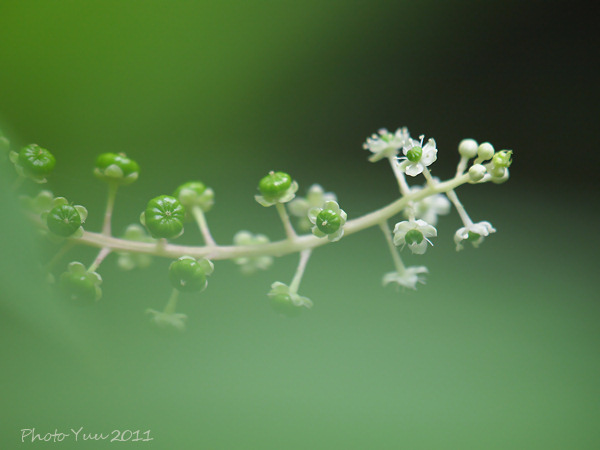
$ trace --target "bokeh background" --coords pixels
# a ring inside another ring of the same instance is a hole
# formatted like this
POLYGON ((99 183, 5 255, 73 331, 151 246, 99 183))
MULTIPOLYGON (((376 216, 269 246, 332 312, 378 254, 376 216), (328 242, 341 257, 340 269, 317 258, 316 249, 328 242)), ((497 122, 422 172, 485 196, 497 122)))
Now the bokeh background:
MULTIPOLYGON (((474 220, 489 220, 499 230, 478 249, 455 253, 451 236, 460 225, 456 214, 441 219, 435 246, 422 257, 406 255, 405 262, 430 267, 427 284, 414 293, 381 286, 381 276, 393 266, 379 230, 368 230, 314 252, 300 291, 315 302, 315 309, 292 321, 270 311, 266 296, 272 281, 290 282, 297 257, 284 257, 268 272, 245 278, 231 262, 219 262, 206 292, 182 299, 179 310, 189 315, 188 330, 179 336, 156 333, 143 313, 146 308, 161 308, 169 295, 165 259, 144 271, 123 274, 110 256, 102 267, 104 298, 96 306, 77 307, 61 299, 45 282, 38 263, 50 259, 53 248, 36 241, 8 188, 15 175, 3 162, 2 183, 0 326, 0 448, 44 446, 21 441, 21 428, 43 433, 83 428, 85 433, 109 433, 113 430, 151 430, 152 442, 122 444, 161 449, 466 449, 591 449, 600 447, 600 347, 598 279, 598 153, 595 143, 598 94, 593 15, 575 1, 258 1, 3 1, 0 5, 0 126, 16 148, 33 141, 53 151, 59 162, 47 188, 89 208, 88 228, 100 228, 105 198, 104 186, 90 174, 97 153, 125 151, 143 167, 139 182, 120 191, 113 228, 119 234, 136 219, 150 197, 172 191, 180 182, 199 178, 215 189, 217 202, 208 219, 217 242, 228 243, 240 228, 283 238, 276 215, 253 201, 257 181, 270 169, 290 171, 304 189, 316 181, 337 193, 343 208, 355 217, 394 200, 397 189, 387 165, 368 163, 361 142, 378 128, 408 126, 413 135, 435 136, 440 151, 432 172, 443 179, 453 174, 459 140, 468 136, 516 151, 510 181, 504 185, 467 186, 458 192, 474 220)), ((108 442, 76 442, 69 437, 56 448, 111 448, 108 442)), ((95 250, 75 248, 64 260, 92 261, 95 250)), ((180 240, 191 245, 201 239, 193 228, 180 240)), ((38 186, 24 185, 22 193, 34 193, 38 186)))

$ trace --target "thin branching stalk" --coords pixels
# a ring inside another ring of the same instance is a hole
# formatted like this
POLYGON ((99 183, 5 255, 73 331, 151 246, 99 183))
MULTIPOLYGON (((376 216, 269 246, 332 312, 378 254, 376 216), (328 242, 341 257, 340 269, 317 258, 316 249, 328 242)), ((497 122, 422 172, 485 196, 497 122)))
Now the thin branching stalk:
MULTIPOLYGON (((243 257, 267 255, 280 256, 322 246, 330 242, 326 239, 319 238, 313 235, 307 235, 297 236, 294 240, 286 239, 261 245, 243 246, 223 246, 219 245, 214 247, 200 246, 185 246, 165 242, 164 245, 132 241, 104 235, 100 233, 85 231, 81 238, 72 238, 80 244, 101 248, 105 247, 115 251, 141 253, 170 258, 176 258, 186 255, 200 258, 209 256, 215 260, 223 260, 243 257)), ((346 222, 344 230, 346 236, 350 235, 374 226, 378 226, 381 222, 389 219, 399 213, 411 202, 416 202, 437 193, 446 193, 470 181, 468 173, 443 182, 435 183, 417 191, 413 191, 391 203, 377 210, 346 222)))

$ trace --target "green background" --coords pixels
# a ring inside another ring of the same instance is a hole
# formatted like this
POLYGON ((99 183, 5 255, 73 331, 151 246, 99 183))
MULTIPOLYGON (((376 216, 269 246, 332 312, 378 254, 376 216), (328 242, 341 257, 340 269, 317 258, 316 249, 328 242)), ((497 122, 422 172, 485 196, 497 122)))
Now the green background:
MULTIPOLYGON (((217 202, 207 218, 217 242, 228 243, 240 228, 283 238, 275 212, 253 202, 257 181, 270 169, 290 171, 304 189, 316 182, 335 192, 351 218, 393 201, 398 190, 386 164, 368 164, 361 142, 379 127, 408 126, 413 135, 435 136, 439 151, 433 174, 445 178, 453 175, 457 143, 466 136, 516 151, 510 181, 504 185, 468 186, 458 192, 474 220, 488 220, 499 230, 478 249, 455 253, 452 237, 460 222, 456 214, 441 219, 435 246, 421 257, 404 254, 407 264, 429 266, 428 282, 413 293, 379 285, 392 263, 380 232, 370 229, 314 252, 299 292, 315 301, 314 309, 291 321, 271 312, 265 295, 273 281, 290 282, 297 258, 285 256, 270 271, 245 278, 231 262, 219 262, 205 293, 181 299, 179 310, 189 315, 187 331, 180 335, 157 334, 142 311, 162 307, 169 294, 165 260, 156 260, 150 269, 123 274, 110 256, 102 267, 104 299, 92 307, 73 307, 45 285, 37 262, 50 259, 54 247, 36 242, 7 187, 15 177, 10 166, 2 171, 0 346, 0 447, 110 448, 121 445, 163 449, 396 449, 591 449, 600 447, 598 254, 598 153, 593 145, 598 95, 588 12, 571 2, 378 1, 224 2, 99 1, 7 1, 0 3, 0 125, 16 147, 33 141, 51 150, 59 159, 48 188, 89 209, 88 229, 100 229, 106 188, 90 174, 97 153, 125 151, 142 165, 141 179, 118 194, 114 230, 118 233, 137 219, 148 198, 172 191, 180 182, 199 178, 215 189, 217 202), (152 442, 119 444, 105 442, 21 443, 21 428, 34 428, 42 434, 84 426, 84 433, 109 433, 114 429, 151 430, 152 442)), ((64 260, 92 261, 96 251, 78 247, 64 260)), ((201 240, 193 228, 180 241, 191 245, 201 240)), ((21 191, 33 194, 39 187, 26 184, 21 191)))

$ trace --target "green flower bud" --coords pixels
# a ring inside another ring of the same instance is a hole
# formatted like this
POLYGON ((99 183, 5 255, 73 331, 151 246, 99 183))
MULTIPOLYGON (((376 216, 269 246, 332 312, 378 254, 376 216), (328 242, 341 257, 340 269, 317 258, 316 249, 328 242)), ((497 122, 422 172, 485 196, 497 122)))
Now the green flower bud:
POLYGON ((330 209, 323 209, 317 216, 316 220, 316 224, 319 230, 324 233, 329 235, 334 233, 338 231, 341 225, 342 220, 339 214, 334 211, 330 209))
POLYGON ((416 162, 420 161, 423 152, 422 147, 418 146, 414 146, 409 150, 408 151, 406 155, 407 159, 412 162, 416 162))
POLYGON ((68 265, 68 270, 61 275, 60 280, 60 285, 65 292, 72 300, 79 301, 86 301, 99 300, 101 297, 101 291, 99 286, 102 281, 100 275, 95 272, 88 272, 83 264, 79 262, 73 262, 68 265))
POLYGON ((154 237, 165 238, 169 239, 179 237, 183 232, 183 223, 185 216, 185 209, 176 198, 167 195, 163 195, 154 198, 148 202, 147 206, 142 218, 143 222, 150 232, 154 237))
POLYGON ((203 212, 208 212, 214 203, 214 193, 212 189, 206 187, 202 182, 196 181, 190 181, 179 186, 172 195, 177 198, 186 209, 191 209, 195 206, 199 206, 203 212))
POLYGON ((34 144, 30 144, 30 145, 23 147, 19 153, 17 163, 20 167, 25 175, 34 178, 43 179, 53 171, 56 163, 56 159, 49 151, 34 144))
POLYGON ((189 292, 200 291, 206 288, 207 284, 206 276, 212 273, 214 265, 208 259, 197 260, 188 256, 184 256, 170 264, 169 270, 169 280, 174 288, 182 292, 189 292))
POLYGON ((287 173, 281 172, 274 172, 272 171, 260 180, 258 189, 266 199, 273 199, 285 193, 290 187, 292 183, 292 179, 287 173))
POLYGON ((495 154, 492 159, 492 164, 496 167, 508 168, 512 162, 511 158, 512 154, 512 150, 503 150, 496 153, 495 154))
POLYGON ((463 139, 459 144, 458 150, 460 155, 467 158, 472 158, 476 156, 478 152, 478 145, 476 141, 472 139, 463 139))
POLYGON ((114 153, 103 153, 97 158, 94 170, 94 173, 98 178, 108 182, 115 182, 122 185, 130 184, 137 180, 140 168, 137 162, 129 158, 123 153, 116 154, 114 153))
POLYGON ((81 227, 82 221, 81 217, 78 211, 74 206, 68 205, 61 205, 53 208, 46 217, 46 222, 49 230, 56 235, 63 237, 67 237, 71 236, 81 227))
POLYGON ((489 168, 489 172, 493 178, 503 178, 506 172, 506 168, 504 167, 492 165, 489 168))

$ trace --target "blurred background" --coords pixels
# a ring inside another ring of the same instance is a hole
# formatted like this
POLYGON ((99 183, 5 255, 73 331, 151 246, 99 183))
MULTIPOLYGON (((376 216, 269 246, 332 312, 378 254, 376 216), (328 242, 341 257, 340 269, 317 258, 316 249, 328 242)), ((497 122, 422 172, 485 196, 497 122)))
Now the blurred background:
MULTIPOLYGON (((100 229, 106 187, 90 173, 98 153, 124 151, 142 165, 140 180, 118 193, 113 229, 118 234, 137 219, 147 200, 191 179, 201 179, 216 191, 216 205, 207 217, 217 242, 228 243, 240 228, 282 239, 283 233, 274 210, 262 208, 253 200, 258 180, 270 169, 289 171, 300 184, 300 194, 315 181, 334 191, 351 218, 395 200, 397 187, 386 163, 370 164, 361 143, 378 128, 408 126, 413 136, 435 137, 439 151, 432 173, 444 179, 454 174, 458 142, 467 136, 515 151, 510 181, 503 185, 466 186, 457 192, 475 221, 488 220, 499 230, 478 249, 455 253, 452 236, 461 223, 455 213, 440 220, 435 247, 421 257, 404 254, 406 264, 429 266, 427 284, 409 292, 381 286, 381 278, 393 265, 379 230, 368 230, 314 252, 299 292, 315 301, 314 309, 291 321, 270 311, 266 295, 272 281, 290 282, 298 259, 283 257, 270 271, 244 278, 232 262, 219 262, 205 293, 183 297, 178 310, 189 315, 187 331, 180 335, 159 334, 148 324, 145 308, 161 309, 169 294, 165 260, 156 260, 148 270, 120 273, 111 255, 102 266, 104 299, 90 307, 75 307, 46 286, 38 262, 50 260, 54 247, 37 242, 8 187, 16 175, 4 161, 1 174, 0 349, 0 448, 21 448, 22 428, 44 433, 84 428, 84 433, 110 433, 113 429, 150 431, 154 440, 139 445, 160 449, 335 449, 596 448, 600 447, 598 253, 598 163, 593 124, 599 118, 594 16, 575 1, 303 1, 299 2, 119 1, 5 1, 0 4, 0 126, 16 149, 33 141, 53 151, 58 162, 47 188, 89 209, 88 229, 100 229)), ((96 250, 77 247, 61 261, 92 262, 96 250)), ((69 437, 58 448, 104 448, 109 442, 75 442, 69 437)), ((200 236, 192 226, 180 242, 198 244, 200 236)), ((40 187, 26 183, 20 192, 33 195, 40 187)))

